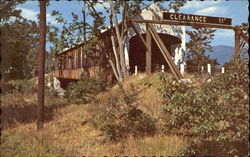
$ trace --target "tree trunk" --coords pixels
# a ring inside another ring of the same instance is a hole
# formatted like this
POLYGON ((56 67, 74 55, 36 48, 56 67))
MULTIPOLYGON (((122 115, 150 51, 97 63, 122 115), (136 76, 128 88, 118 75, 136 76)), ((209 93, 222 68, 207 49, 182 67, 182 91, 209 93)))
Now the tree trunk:
MULTIPOLYGON (((114 40, 113 38, 112 42, 113 52, 115 54, 116 64, 118 64, 117 69, 118 74, 120 79, 117 81, 122 81, 127 75, 127 70, 125 62, 124 45, 124 35, 123 35, 125 31, 127 31, 126 29, 122 29, 122 33, 121 31, 120 33, 119 26, 116 14, 114 7, 113 1, 112 0, 110 1, 110 5, 111 11, 110 16, 111 20, 110 18, 111 30, 113 26, 113 24, 112 20, 114 20, 114 24, 116 37, 118 42, 119 49, 119 57, 117 61, 117 53, 115 49, 116 47, 114 40)), ((113 34, 110 36, 114 37, 114 35, 113 34)), ((125 28, 125 26, 122 26, 122 28, 125 28)), ((122 22, 121 24, 123 25, 124 23, 122 22)), ((114 33, 115 32, 110 32, 112 33, 114 33)), ((123 17, 122 17, 123 19, 125 18, 123 17)), ((124 11, 126 11, 125 9, 124 11)))
POLYGON ((37 122, 37 130, 39 130, 43 128, 44 116, 44 95, 45 77, 45 54, 46 36, 46 2, 45 0, 41 0, 40 2, 39 0, 40 8, 40 32, 39 43, 38 62, 38 97, 37 116, 38 119, 37 122))
POLYGON ((122 75, 120 67, 121 67, 120 64, 120 63, 117 53, 115 45, 115 42, 113 33, 111 31, 111 37, 112 47, 115 58, 116 67, 116 71, 114 71, 114 74, 117 70, 118 78, 117 80, 120 81, 118 82, 122 81, 122 75))

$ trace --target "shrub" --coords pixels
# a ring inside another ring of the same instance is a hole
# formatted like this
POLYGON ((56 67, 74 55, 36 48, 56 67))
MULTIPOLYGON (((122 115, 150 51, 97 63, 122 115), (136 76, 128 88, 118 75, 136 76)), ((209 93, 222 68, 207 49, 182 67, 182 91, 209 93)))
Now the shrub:
POLYGON ((9 81, 4 84, 2 90, 3 88, 3 93, 19 92, 20 93, 24 94, 35 93, 37 90, 37 85, 35 81, 33 80, 11 80, 9 81))
POLYGON ((96 94, 100 92, 105 90, 108 84, 107 84, 106 80, 102 79, 101 77, 91 78, 87 75, 83 75, 82 79, 80 81, 72 83, 69 84, 66 91, 66 96, 71 103, 75 103, 78 104, 83 103, 87 103, 95 99, 96 94))
POLYGON ((146 114, 139 109, 138 110, 136 102, 138 95, 138 93, 133 85, 129 90, 124 90, 122 86, 119 86, 118 88, 111 92, 105 95, 99 100, 96 101, 94 105, 99 105, 99 109, 95 111, 95 112, 92 116, 92 123, 95 127, 99 128, 108 141, 118 141, 130 135, 136 137, 148 135, 152 135, 156 132, 155 121, 147 114, 146 114))
POLYGON ((144 86, 149 87, 153 87, 157 89, 161 87, 162 85, 162 81, 161 83, 160 78, 163 76, 161 75, 165 75, 161 72, 158 72, 151 74, 140 81, 140 84, 141 82, 144 86))
MULTIPOLYGON (((212 142, 223 145, 219 148, 223 151, 224 155, 242 155, 245 153, 236 148, 234 143, 240 143, 247 149, 246 141, 247 139, 247 130, 248 122, 247 124, 248 114, 248 98, 247 96, 248 92, 247 88, 248 80, 246 69, 246 65, 235 62, 235 69, 230 72, 212 77, 210 81, 206 81, 202 82, 200 87, 194 87, 194 86, 167 76, 163 76, 161 79, 164 83, 164 85, 160 91, 163 99, 163 116, 158 120, 159 127, 167 133, 174 133, 181 130, 189 130, 192 134, 201 136, 205 139, 212 138, 212 142), (231 143, 231 146, 227 146, 231 143)), ((212 155, 214 154, 201 154, 204 155, 212 155)), ((215 152, 207 152, 211 153, 215 152)))

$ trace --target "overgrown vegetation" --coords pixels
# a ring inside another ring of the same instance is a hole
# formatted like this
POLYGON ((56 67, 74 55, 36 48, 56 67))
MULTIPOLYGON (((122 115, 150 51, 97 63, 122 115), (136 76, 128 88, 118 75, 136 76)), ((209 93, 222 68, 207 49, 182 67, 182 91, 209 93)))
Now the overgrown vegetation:
POLYGON ((229 66, 231 71, 206 78, 193 78, 191 82, 183 80, 177 80, 169 74, 161 73, 156 73, 144 78, 140 76, 133 76, 123 83, 119 84, 108 90, 105 90, 106 86, 104 81, 87 77, 77 83, 73 84, 74 93, 78 102, 68 102, 68 98, 62 98, 56 97, 50 89, 46 88, 45 130, 42 135, 36 132, 35 128, 36 112, 36 79, 22 81, 18 80, 8 82, 8 88, 2 96, 2 105, 3 115, 2 124, 4 129, 3 136, 3 141, 1 148, 6 156, 18 156, 37 155, 36 149, 39 145, 39 153, 43 155, 55 156, 68 155, 112 155, 129 154, 144 155, 147 153, 158 155, 247 155, 247 128, 248 110, 247 65, 238 61, 233 61, 229 66), (46 140, 41 140, 42 136, 47 136, 46 140))
MULTIPOLYGON (((28 123, 32 122, 36 120, 37 93, 37 78, 32 78, 34 79, 24 80, 13 80, 6 82, 2 82, 1 88, 2 88, 1 102, 2 116, 2 126, 5 128, 12 127, 18 124, 28 123)), ((60 98, 55 95, 53 89, 51 89, 46 86, 45 91, 45 109, 46 111, 45 116, 45 121, 52 120, 54 116, 54 111, 58 108, 65 106, 68 103, 66 98, 60 98)))
POLYGON ((81 80, 77 82, 70 83, 70 84, 67 88, 66 92, 66 96, 71 103, 82 104, 90 102, 94 100, 96 96, 99 92, 104 91, 109 84, 106 79, 104 79, 103 75, 100 73, 98 77, 94 77, 92 78, 87 74, 83 74, 81 80))
POLYGON ((239 62, 240 61, 235 61, 230 72, 212 77, 210 81, 205 80, 202 82, 200 87, 196 87, 191 84, 181 81, 175 79, 170 77, 162 76, 161 79, 165 84, 161 90, 163 101, 163 114, 159 122, 160 128, 166 133, 176 134, 177 133, 185 134, 184 131, 188 130, 186 134, 203 137, 202 143, 198 144, 194 144, 191 148, 191 155, 247 155, 247 143, 248 121, 247 123, 248 115, 248 87, 247 89, 248 82, 247 69, 246 65, 239 62), (213 145, 217 145, 218 152, 208 148, 213 145))
POLYGON ((95 101, 94 106, 93 113, 91 119, 92 124, 96 127, 99 128, 108 141, 118 141, 125 138, 129 136, 140 137, 147 135, 153 135, 156 133, 156 129, 154 119, 149 115, 144 112, 138 108, 139 104, 137 104, 138 92, 136 88, 133 84, 125 91, 125 90, 120 83, 115 90, 114 88, 113 91, 102 95, 95 101))

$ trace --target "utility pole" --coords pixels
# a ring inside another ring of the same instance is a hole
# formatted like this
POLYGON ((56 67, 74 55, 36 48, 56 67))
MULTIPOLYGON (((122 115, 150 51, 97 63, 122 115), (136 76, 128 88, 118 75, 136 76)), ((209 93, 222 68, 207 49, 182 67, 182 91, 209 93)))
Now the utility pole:
POLYGON ((86 1, 83 1, 82 13, 83 17, 83 24, 84 38, 83 50, 85 51, 81 52, 82 54, 82 58, 81 58, 83 61, 82 67, 85 68, 86 60, 86 56, 85 58, 86 54, 85 50, 86 38, 86 1))
POLYGON ((44 118, 44 96, 45 78, 45 54, 46 36, 46 0, 39 0, 40 10, 40 24, 39 43, 38 62, 38 97, 37 116, 37 130, 41 130, 43 128, 44 118))
POLYGON ((83 16, 84 28, 84 45, 86 41, 86 9, 85 11, 86 7, 86 3, 84 0, 84 6, 82 12, 83 12, 83 16))

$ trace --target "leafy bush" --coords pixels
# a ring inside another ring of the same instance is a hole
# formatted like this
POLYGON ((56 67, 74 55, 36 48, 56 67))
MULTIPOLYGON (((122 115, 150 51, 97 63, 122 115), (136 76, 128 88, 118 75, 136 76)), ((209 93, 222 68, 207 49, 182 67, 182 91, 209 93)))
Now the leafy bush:
POLYGON ((78 104, 83 103, 87 103, 95 99, 96 94, 100 92, 105 90, 108 84, 106 80, 101 77, 90 78, 88 75, 83 75, 81 80, 77 82, 72 83, 71 82, 67 88, 66 92, 66 96, 71 103, 75 103, 78 104))
POLYGON ((162 85, 162 81, 160 81, 161 76, 162 78, 163 73, 161 72, 155 72, 157 73, 153 73, 141 80, 140 79, 140 83, 147 87, 154 87, 156 89, 160 88, 162 85))
POLYGON ((37 90, 37 85, 35 81, 36 80, 29 79, 31 80, 11 80, 5 83, 2 88, 4 94, 5 93, 18 92, 24 94, 35 93, 37 90))
MULTIPOLYGON (((206 80, 202 82, 200 87, 196 87, 188 83, 174 79, 174 78, 166 76, 162 76, 161 79, 164 83, 164 85, 160 91, 162 93, 163 103, 163 116, 160 118, 158 123, 160 128, 166 133, 176 133, 176 131, 180 132, 180 130, 189 130, 192 134, 201 136, 207 139, 212 138, 212 141, 218 144, 222 144, 221 150, 224 150, 224 155, 242 155, 245 153, 235 148, 233 143, 240 143, 247 149, 246 141, 248 136, 247 132, 248 120, 248 96, 247 83, 248 85, 247 69, 246 65, 236 61, 234 64, 235 69, 229 72, 212 77, 210 81, 206 80), (228 147, 228 143, 232 143, 231 147, 228 147)), ((205 155, 213 155, 215 154, 202 154, 205 155)), ((216 153, 214 152, 207 152, 210 153, 216 153)))
POLYGON ((108 141, 118 141, 130 135, 136 137, 148 135, 153 135, 156 131, 155 122, 149 115, 144 113, 139 109, 138 110, 136 102, 138 95, 138 93, 134 86, 133 86, 128 90, 125 91, 122 86, 120 86, 112 92, 108 93, 98 100, 96 101, 94 105, 99 105, 99 107, 92 116, 92 123, 95 127, 99 128, 108 141))

